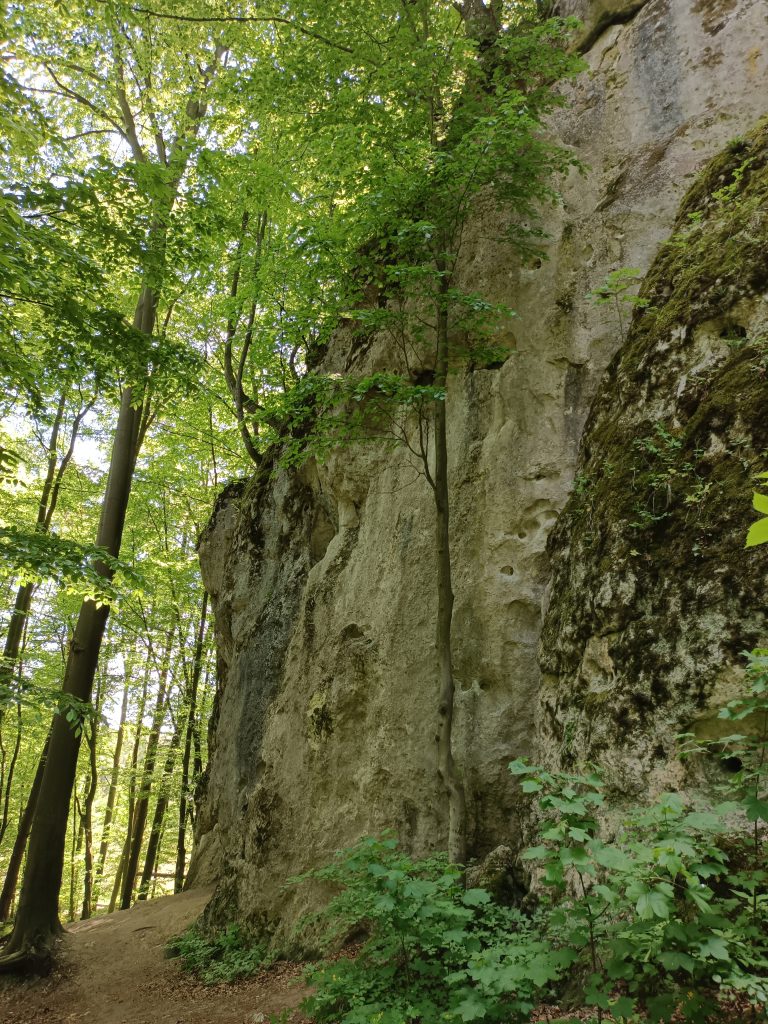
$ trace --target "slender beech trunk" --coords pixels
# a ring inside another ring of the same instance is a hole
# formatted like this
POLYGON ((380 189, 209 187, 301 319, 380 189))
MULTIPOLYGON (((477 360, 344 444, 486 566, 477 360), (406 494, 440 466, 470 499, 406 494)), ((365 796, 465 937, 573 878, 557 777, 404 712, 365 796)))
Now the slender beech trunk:
MULTIPOLYGON (((81 735, 76 734, 63 714, 56 714, 51 729, 50 744, 33 823, 26 868, 13 931, 6 947, 0 966, 12 968, 18 962, 37 955, 47 956, 53 939, 62 929, 58 913, 58 897, 62 879, 68 810, 74 786, 81 735)), ((115 558, 119 555, 125 518, 142 427, 142 403, 137 404, 131 388, 123 390, 112 448, 108 480, 96 542, 115 558)), ((110 610, 109 605, 86 600, 82 604, 69 650, 62 688, 64 693, 85 704, 89 702, 103 636, 110 610)), ((145 286, 136 309, 133 325, 146 334, 152 333, 156 303, 155 294, 145 286)), ((111 578, 112 569, 98 561, 96 569, 106 579, 111 578)))
MULTIPOLYGON (((435 452, 434 475, 431 481, 435 504, 437 582, 438 586, 438 606, 436 635, 439 675, 438 728, 437 739, 438 772, 447 794, 449 818, 448 853, 451 862, 463 865, 466 861, 466 799, 464 787, 453 757, 453 721, 455 690, 452 663, 452 624, 453 602, 451 555, 449 533, 450 513, 448 479, 447 422, 447 398, 434 403, 434 442, 435 452)), ((446 390, 448 377, 448 292, 450 280, 444 261, 438 258, 437 265, 440 276, 440 293, 436 309, 437 333, 435 387, 446 390)))
POLYGON ((181 717, 179 717, 168 749, 161 779, 158 788, 158 795, 145 856, 145 860, 138 891, 138 900, 146 900, 149 893, 149 888, 156 866, 165 817, 169 801, 174 769, 183 728, 181 717))
POLYGON ((146 667, 143 680, 142 691, 137 709, 136 726, 130 764, 128 794, 128 811, 125 837, 109 903, 109 913, 114 912, 122 890, 122 882, 125 874, 130 853, 136 798, 136 785, 139 751, 141 742, 143 721, 145 712, 152 661, 152 641, 150 636, 146 667))
POLYGON ((117 796, 121 757, 125 731, 130 683, 130 671, 126 666, 126 671, 119 722, 114 749, 111 777, 104 817, 101 841, 97 861, 94 883, 93 901, 98 901, 99 885, 103 878, 111 828, 117 796))
POLYGON ((187 698, 187 719, 182 762, 182 772, 178 824, 177 849, 174 883, 174 892, 179 893, 183 888, 186 871, 186 834, 189 802, 190 764, 194 735, 198 688, 202 670, 208 599, 207 591, 203 591, 201 613, 187 698))
MULTIPOLYGON (((7 772, 4 785, 2 815, 0 819, 0 844, 4 838, 7 828, 12 785, 21 745, 22 729, 22 713, 20 697, 17 702, 16 730, 13 750, 7 772)), ((3 748, 3 769, 5 769, 5 752, 3 748)), ((2 731, 2 725, 0 725, 0 734, 2 731)))
POLYGON ((87 919, 91 917, 94 875, 93 870, 93 805, 96 794, 98 781, 97 768, 97 742, 98 732, 97 725, 100 712, 102 687, 99 686, 96 695, 94 716, 91 721, 88 733, 89 773, 89 783, 85 794, 83 816, 84 850, 84 878, 83 901, 81 913, 81 919, 87 919))
MULTIPOLYGON (((27 584, 18 588, 8 627, 0 668, 0 685, 8 686, 13 678, 21 644, 24 628, 35 588, 33 584, 27 584)), ((37 520, 36 525, 39 530, 44 525, 47 513, 48 499, 53 485, 56 472, 58 438, 65 411, 66 393, 62 391, 57 406, 48 446, 48 455, 46 475, 38 504, 37 520)))
POLYGON ((32 825, 36 805, 42 781, 43 773, 48 752, 50 737, 50 731, 46 739, 27 800, 25 807, 21 816, 0 897, 0 921, 6 921, 10 918, 22 863, 32 825))
POLYGON ((129 808, 129 812, 126 835, 124 840, 117 871, 115 876, 108 911, 111 915, 116 908, 118 899, 122 890, 122 885, 126 870, 131 846, 131 834, 133 818, 133 808, 129 808))
POLYGON ((161 670, 156 703, 148 739, 141 785, 137 796, 134 812, 128 859, 122 884, 120 909, 127 909, 131 906, 146 822, 160 734, 166 710, 166 687, 170 665, 170 659, 173 641, 173 633, 169 632, 161 670))

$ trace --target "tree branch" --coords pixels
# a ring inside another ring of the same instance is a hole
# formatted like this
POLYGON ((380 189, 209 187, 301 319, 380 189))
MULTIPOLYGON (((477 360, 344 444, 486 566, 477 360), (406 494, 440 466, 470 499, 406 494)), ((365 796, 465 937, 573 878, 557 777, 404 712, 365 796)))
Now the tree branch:
MULTIPOLYGON (((289 18, 277 15, 247 16, 224 15, 218 16, 199 16, 167 13, 136 5, 131 7, 132 13, 145 15, 163 20, 197 24, 260 23, 283 25, 292 28, 308 38, 314 39, 340 51, 351 54, 355 51, 350 47, 332 40, 320 33, 304 27, 298 24, 289 18)), ((95 0, 100 3, 106 3, 108 0, 95 0)))

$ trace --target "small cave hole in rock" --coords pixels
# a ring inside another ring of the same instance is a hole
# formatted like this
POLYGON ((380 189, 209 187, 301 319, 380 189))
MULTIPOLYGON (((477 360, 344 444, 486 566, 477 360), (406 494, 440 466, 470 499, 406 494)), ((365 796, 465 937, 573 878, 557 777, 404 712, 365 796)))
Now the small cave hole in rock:
POLYGON ((364 631, 355 623, 350 623, 341 631, 341 638, 345 640, 362 639, 365 635, 364 631))
POLYGON ((732 323, 726 323, 720 333, 720 338, 728 340, 745 339, 748 334, 747 329, 742 324, 732 323))
POLYGON ((522 540, 526 539, 528 535, 526 530, 518 530, 517 535, 518 539, 522 540))
POLYGON ((501 574, 510 577, 514 575, 514 568, 510 565, 505 565, 499 570, 501 574))
POLYGON ((736 774, 743 769, 742 759, 737 756, 730 755, 722 758, 721 763, 725 771, 731 774, 736 774))
POLYGON ((411 376, 413 384, 420 387, 430 387, 434 382, 434 370, 430 368, 424 368, 413 371, 411 376))

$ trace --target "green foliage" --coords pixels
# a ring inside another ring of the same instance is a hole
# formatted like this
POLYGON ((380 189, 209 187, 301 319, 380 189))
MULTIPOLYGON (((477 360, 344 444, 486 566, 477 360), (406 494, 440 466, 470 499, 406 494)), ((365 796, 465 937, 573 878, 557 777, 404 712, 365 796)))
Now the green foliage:
POLYGON ((103 548, 36 531, 26 531, 11 527, 0 526, 0 568, 4 574, 15 575, 24 583, 38 583, 45 580, 56 580, 65 592, 80 595, 99 604, 113 602, 118 592, 112 580, 97 570, 100 563, 112 574, 118 572, 135 587, 139 584, 139 577, 129 566, 111 556, 103 548))
POLYGON ((209 985, 231 982, 258 973, 264 963, 265 953, 263 945, 255 942, 236 925, 231 925, 224 930, 212 935, 206 935, 194 926, 169 942, 166 948, 167 956, 179 959, 183 970, 192 973, 209 985))
MULTIPOLYGON (((656 422, 652 434, 633 440, 633 449, 642 455, 646 468, 644 472, 638 474, 632 487, 641 493, 642 500, 637 503, 634 510, 636 518, 630 525, 636 529, 645 529, 669 516, 675 487, 682 481, 687 487, 693 482, 693 488, 684 495, 683 501, 688 507, 698 504, 707 496, 710 486, 698 477, 695 462, 681 460, 683 440, 662 423, 656 422)), ((697 451, 694 456, 698 457, 701 453, 697 451)))
POLYGON ((719 714, 723 720, 743 723, 742 731, 703 746, 687 736, 685 756, 726 758, 722 802, 701 809, 674 792, 661 794, 651 806, 629 806, 609 836, 606 832, 605 782, 597 772, 547 771, 517 759, 509 768, 541 814, 538 839, 522 856, 534 867, 538 905, 530 915, 497 904, 486 890, 464 888, 461 872, 440 856, 416 861, 398 849, 396 840, 367 838, 337 855, 334 863, 293 881, 315 880, 341 888, 323 913, 329 943, 364 934, 366 939, 356 956, 329 959, 311 970, 309 978, 316 990, 305 1005, 308 1013, 325 1024, 486 1021, 527 1021, 536 1003, 565 998, 565 985, 602 1020, 609 1012, 614 1020, 704 1023, 718 1018, 722 1001, 736 998, 752 1007, 754 1021, 768 1019, 768 876, 764 857, 765 825, 768 820, 768 650, 749 654, 749 693, 729 703, 719 714))
POLYGON ((464 887, 460 869, 448 863, 443 855, 415 861, 399 850, 394 838, 365 838, 355 846, 338 854, 334 863, 293 881, 312 879, 342 887, 323 915, 329 924, 327 938, 332 941, 364 930, 368 937, 354 959, 342 957, 319 964, 307 976, 316 989, 304 1007, 316 1020, 330 1024, 387 1024, 489 1021, 525 1021, 537 1000, 561 976, 573 958, 568 950, 555 950, 520 912, 495 904, 487 890, 464 887))
MULTIPOLYGON (((687 804, 678 793, 663 793, 651 807, 630 807, 624 824, 610 840, 602 837, 596 813, 604 802, 604 782, 598 774, 579 775, 532 768, 520 759, 509 766, 525 793, 533 794, 545 818, 539 843, 523 855, 537 865, 545 891, 546 930, 556 944, 574 952, 585 966, 585 1002, 624 1020, 643 1008, 651 1021, 685 1020, 702 1023, 717 1011, 720 997, 744 996, 764 1018, 768 995, 768 876, 764 865, 762 832, 768 813, 768 652, 758 651, 749 656, 750 693, 722 709, 722 719, 751 723, 752 732, 724 737, 713 746, 738 769, 724 786, 727 799, 706 811, 687 804)), ((707 748, 693 742, 685 753, 706 756, 707 748)))
POLYGON ((622 344, 625 340, 625 326, 622 314, 622 306, 628 306, 633 310, 648 308, 649 303, 647 299, 639 296, 633 291, 643 279, 643 272, 636 268, 621 268, 609 273, 595 292, 589 293, 596 305, 612 305, 616 313, 622 344))
MULTIPOLYGON (((768 542, 768 495, 758 492, 753 492, 753 508, 764 517, 752 524, 747 534, 745 545, 747 548, 761 545, 768 542)), ((768 478, 768 473, 759 473, 756 478, 763 480, 768 478)))

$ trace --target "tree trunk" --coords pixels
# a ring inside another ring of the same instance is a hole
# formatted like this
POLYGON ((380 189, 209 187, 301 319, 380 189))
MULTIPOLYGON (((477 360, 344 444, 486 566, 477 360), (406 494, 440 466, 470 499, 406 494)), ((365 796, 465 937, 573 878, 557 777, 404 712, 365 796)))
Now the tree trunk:
POLYGON ((120 717, 116 738, 114 751, 111 777, 104 817, 101 841, 98 856, 94 885, 94 901, 98 901, 99 885, 103 878, 109 843, 109 838, 116 801, 119 778, 121 757, 124 738, 128 704, 130 677, 130 670, 126 667, 125 683, 123 692, 120 717))
POLYGON ((87 919, 91 917, 93 889, 93 805, 96 794, 98 781, 97 768, 97 725, 100 712, 100 687, 97 691, 95 705, 95 714, 91 721, 88 736, 89 768, 89 784, 85 795, 83 819, 84 843, 84 886, 81 919, 87 919))
POLYGON ((25 807, 21 817, 0 896, 0 922, 6 921, 10 918, 22 863, 32 825, 35 809, 40 789, 50 741, 50 731, 44 745, 25 807))
MULTIPOLYGON (((47 449, 48 454, 46 475, 38 504, 36 530, 47 534, 57 502, 61 478, 72 456, 80 424, 85 411, 74 418, 68 450, 57 468, 58 441, 66 405, 66 391, 61 391, 47 449)), ((35 588, 30 582, 18 588, 13 610, 11 614, 2 657, 0 661, 0 691, 11 684, 18 659, 25 627, 35 588)))
MULTIPOLYGON (((0 843, 2 843, 7 829, 12 785, 21 745, 22 729, 22 721, 21 700, 19 695, 17 699, 16 731, 13 751, 7 772, 4 787, 2 814, 0 818, 0 843)), ((5 751, 3 747, 3 769, 5 769, 5 751)), ((0 723, 0 734, 3 727, 0 723)))
POLYGON ((141 742, 142 727, 146 704, 151 668, 153 646, 150 636, 142 689, 136 719, 136 727, 130 764, 128 795, 128 813, 125 837, 109 903, 109 913, 114 912, 122 890, 122 881, 125 874, 130 853, 132 832, 135 809, 135 792, 139 751, 141 742))
MULTIPOLYGON (((30 839, 28 858, 14 928, 0 965, 11 967, 17 962, 31 957, 48 955, 53 940, 62 930, 58 912, 58 894, 61 887, 68 811, 74 785, 81 734, 77 734, 63 714, 56 714, 52 725, 50 743, 30 839)), ((113 442, 108 480, 96 542, 115 558, 119 554, 139 440, 142 417, 141 407, 136 407, 131 387, 122 392, 120 410, 113 442)), ((102 640, 110 609, 108 604, 98 605, 86 599, 81 606, 69 652, 62 690, 83 704, 89 703, 102 640)), ((133 325, 146 334, 152 334, 156 298, 151 290, 145 286, 137 307, 133 325)), ((110 580, 113 570, 99 561, 95 566, 102 577, 110 580)))
POLYGON ((173 774, 176 761, 176 757, 182 734, 182 722, 179 718, 169 746, 158 791, 158 797, 153 817, 138 894, 138 900, 146 900, 158 856, 165 815, 168 805, 173 774))
POLYGON ((128 909, 131 905, 146 822, 159 740, 166 709, 166 686, 170 665, 170 661, 173 639, 173 635, 170 631, 163 659, 157 698, 145 754, 145 763, 141 786, 135 804, 129 852, 122 888, 120 909, 128 909))
MULTIPOLYGON (((466 861, 466 800, 464 787, 453 757, 453 722, 455 687, 452 665, 452 621, 453 603, 451 555, 449 533, 449 510, 447 431, 447 397, 434 403, 435 467, 432 487, 435 505, 437 581, 438 585, 438 606, 436 635, 439 675, 438 729, 437 742, 438 772, 447 794, 449 818, 448 855, 451 862, 463 865, 466 861)), ((449 276, 443 263, 438 259, 438 270, 440 274, 440 293, 437 306, 437 346, 434 384, 437 388, 446 389, 448 377, 448 298, 449 276)))
POLYGON ((198 631, 191 676, 189 683, 186 731, 182 762, 182 773, 179 806, 177 849, 174 884, 174 893, 182 891, 186 872, 186 833, 188 813, 190 774, 190 764, 195 727, 195 720, 198 688, 202 670, 208 599, 208 593, 204 590, 198 631))

